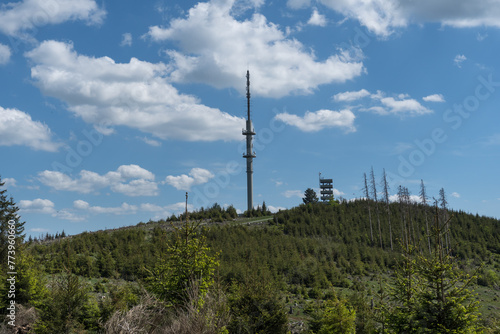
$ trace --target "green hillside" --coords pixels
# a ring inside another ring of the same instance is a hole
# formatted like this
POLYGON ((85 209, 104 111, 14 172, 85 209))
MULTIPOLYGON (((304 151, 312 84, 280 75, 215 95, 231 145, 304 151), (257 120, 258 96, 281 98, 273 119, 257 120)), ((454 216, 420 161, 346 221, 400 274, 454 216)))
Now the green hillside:
MULTIPOLYGON (((409 249, 415 248, 414 254, 430 258, 437 243, 432 232, 435 226, 443 226, 442 249, 451 257, 456 271, 476 277, 467 288, 478 292, 479 308, 479 324, 491 328, 484 331, 495 333, 495 317, 500 317, 500 275, 500 222, 496 219, 406 202, 386 204, 367 200, 331 204, 309 203, 268 216, 265 209, 254 213, 263 217, 237 218, 234 208, 224 209, 217 205, 189 215, 191 223, 197 222, 189 238, 203 241, 203 246, 193 244, 205 259, 214 259, 214 284, 225 297, 225 306, 231 320, 219 332, 257 333, 258 326, 247 313, 255 312, 255 317, 267 324, 274 323, 277 327, 261 327, 260 332, 321 332, 327 328, 326 315, 336 314, 354 322, 357 333, 373 333, 382 331, 381 311, 391 299, 384 296, 395 283, 394 277, 407 257, 409 249), (257 305, 257 310, 248 310, 247 305, 257 305)), ((74 327, 89 332, 105 332, 106 325, 113 321, 123 321, 117 314, 147 304, 145 294, 154 269, 160 263, 168 263, 172 248, 182 230, 183 223, 171 217, 168 221, 153 221, 122 229, 84 233, 72 236, 46 236, 45 240, 32 240, 26 244, 26 256, 42 275, 50 290, 63 283, 69 285, 70 277, 76 277, 75 288, 87 291, 82 307, 73 320, 74 327)), ((38 301, 27 298, 26 304, 37 305, 38 301)), ((52 292, 38 298, 50 298, 52 292)), ((168 314, 169 306, 162 305, 168 314)))

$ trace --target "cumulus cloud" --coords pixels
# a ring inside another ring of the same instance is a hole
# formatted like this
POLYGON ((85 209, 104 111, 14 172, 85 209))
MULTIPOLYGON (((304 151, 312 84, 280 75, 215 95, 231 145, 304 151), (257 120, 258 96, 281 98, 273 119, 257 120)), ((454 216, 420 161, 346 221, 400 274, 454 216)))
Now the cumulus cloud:
POLYGON ((67 104, 70 111, 105 134, 112 133, 110 126, 125 126, 136 129, 162 139, 170 138, 193 141, 239 140, 241 136, 240 130, 244 125, 244 119, 201 104, 195 97, 179 93, 167 80, 168 66, 162 63, 155 64, 132 58, 129 63, 117 63, 109 57, 95 58, 77 54, 71 44, 54 41, 45 41, 25 55, 35 64, 31 70, 32 78, 43 93, 61 100, 67 104), (105 123, 109 127, 101 127, 105 123))
POLYGON ((342 51, 321 61, 317 60, 313 51, 307 49, 297 40, 289 37, 276 25, 268 21, 262 14, 254 13, 250 19, 239 21, 232 16, 234 0, 199 3, 190 9, 186 18, 179 18, 171 20, 168 27, 152 26, 147 34, 149 38, 158 42, 167 40, 177 42, 181 50, 168 50, 167 53, 172 61, 173 71, 170 77, 177 82, 197 82, 204 83, 220 88, 232 87, 240 91, 244 88, 241 81, 249 65, 252 77, 252 92, 257 95, 273 97, 282 97, 292 93, 309 94, 320 85, 335 82, 344 82, 362 74, 363 65, 359 58, 346 51, 342 51))
POLYGON ((384 107, 383 109, 375 109, 376 112, 383 115, 387 114, 391 114, 420 115, 430 113, 432 113, 432 111, 423 106, 417 101, 414 99, 407 98, 406 96, 400 96, 396 97, 384 97, 380 98, 380 101, 384 107))
POLYGON ((456 192, 452 192, 451 195, 451 196, 455 198, 459 198, 462 196, 460 194, 456 192))
POLYGON ((320 14, 316 8, 314 8, 313 12, 310 18, 307 23, 310 25, 312 25, 324 27, 327 25, 327 21, 324 15, 320 14))
POLYGON ((35 150, 40 150, 52 152, 56 152, 62 144, 52 141, 52 135, 48 126, 37 121, 33 121, 30 115, 22 111, 15 109, 7 109, 0 107, 0 146, 8 146, 21 145, 28 146, 35 150))
POLYGON ((357 100, 372 95, 366 89, 362 89, 358 91, 351 91, 339 93, 333 96, 333 99, 337 102, 349 102, 357 100))
POLYGON ((38 180, 42 183, 56 190, 71 191, 82 193, 88 193, 95 192, 101 189, 109 187, 114 192, 123 194, 129 196, 154 196, 158 195, 158 186, 154 179, 154 174, 137 165, 122 165, 115 171, 111 171, 103 175, 91 171, 83 170, 79 173, 79 178, 73 178, 68 175, 58 171, 52 171, 46 170, 42 172, 38 173, 38 180))
MULTIPOLYGON (((358 21, 369 30, 379 36, 386 37, 390 35, 398 28, 404 27, 411 23, 421 24, 429 22, 436 22, 446 26, 461 28, 485 26, 500 27, 498 19, 500 12, 500 2, 488 0, 478 0, 474 1, 464 0, 443 0, 439 1, 431 0, 410 1, 404 0, 319 0, 322 4, 348 17, 358 21)), ((299 0, 300 5, 305 1, 299 0)))
POLYGON ((76 215, 73 213, 65 209, 61 210, 56 210, 55 205, 51 200, 38 198, 33 200, 23 200, 19 201, 19 207, 21 212, 43 214, 48 214, 53 217, 65 220, 74 221, 80 221, 84 220, 84 217, 76 215))
POLYGON ((5 45, 0 43, 0 65, 3 65, 9 62, 11 55, 11 51, 9 47, 5 45))
POLYGON ((53 202, 47 199, 43 199, 37 198, 39 199, 29 200, 20 200, 19 203, 19 208, 24 211, 27 212, 43 213, 47 214, 51 214, 55 212, 54 206, 55 206, 53 202))
POLYGON ((0 32, 12 36, 18 36, 30 30, 34 30, 42 26, 54 24, 59 24, 68 21, 83 21, 89 24, 101 24, 106 14, 105 10, 99 7, 94 0, 59 0, 55 1, 37 0, 22 0, 24 1, 12 2, 5 4, 0 7, 0 32))
POLYGON ((193 185, 198 185, 203 184, 207 182, 215 176, 209 171, 205 169, 199 168, 192 168, 188 175, 184 174, 177 176, 172 176, 170 175, 166 177, 165 182, 166 183, 174 187, 179 190, 184 190, 189 191, 193 185))
MULTIPOLYGON (((396 114, 401 116, 406 115, 414 116, 432 113, 433 111, 425 107, 416 100, 411 98, 406 94, 400 94, 392 96, 386 96, 386 92, 378 91, 374 94, 372 94, 364 89, 358 91, 338 93, 333 97, 336 102, 351 102, 370 96, 370 103, 355 107, 361 111, 368 111, 383 115, 391 115, 396 114)), ((437 99, 437 96, 432 96, 431 99, 437 99)))
POLYGON ((276 114, 275 119, 279 120, 289 125, 294 126, 305 132, 316 132, 326 128, 330 128, 335 127, 343 129, 346 132, 353 132, 356 130, 354 125, 355 115, 349 110, 333 111, 324 109, 314 112, 307 111, 303 117, 287 113, 276 114))
POLYGON ((442 94, 434 94, 422 98, 424 101, 429 102, 445 102, 445 100, 442 94))

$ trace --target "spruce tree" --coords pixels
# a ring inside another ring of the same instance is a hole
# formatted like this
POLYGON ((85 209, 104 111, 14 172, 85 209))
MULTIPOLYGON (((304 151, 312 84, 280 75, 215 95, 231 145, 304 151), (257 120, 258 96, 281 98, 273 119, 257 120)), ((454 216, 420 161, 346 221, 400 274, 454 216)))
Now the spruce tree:
POLYGON ((13 226, 14 228, 15 241, 16 249, 19 250, 21 245, 24 240, 25 234, 23 234, 24 230, 24 224, 26 223, 20 221, 20 217, 17 213, 19 209, 11 196, 9 199, 7 196, 7 189, 3 189, 5 184, 0 178, 0 262, 2 265, 2 272, 5 272, 5 266, 7 265, 8 247, 9 245, 8 238, 10 227, 13 226), (13 221, 15 224, 8 224, 13 221))
POLYGON ((312 203, 316 203, 318 202, 318 198, 316 193, 312 188, 308 188, 304 193, 304 197, 303 200, 304 204, 312 203))

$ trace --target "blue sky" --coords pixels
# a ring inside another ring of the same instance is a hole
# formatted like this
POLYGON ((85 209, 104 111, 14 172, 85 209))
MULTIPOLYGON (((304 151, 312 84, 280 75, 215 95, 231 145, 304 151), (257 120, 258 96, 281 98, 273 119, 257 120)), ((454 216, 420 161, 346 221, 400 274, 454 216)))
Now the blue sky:
POLYGON ((243 127, 246 110, 245 73, 250 70, 253 124, 255 128, 254 205, 264 202, 273 210, 297 206, 307 187, 318 189, 318 173, 333 179, 336 197, 361 198, 364 174, 373 166, 378 186, 384 169, 388 172, 392 196, 400 183, 417 196, 422 178, 431 197, 444 187, 451 208, 499 218, 500 106, 500 2, 456 0, 424 1, 384 0, 291 0, 277 3, 262 0, 164 1, 25 0, 1 3, 0 18, 0 175, 17 203, 28 234, 35 236, 64 231, 69 234, 135 224, 180 213, 188 190, 190 210, 218 204, 233 205, 240 211, 246 210, 246 182, 243 127))

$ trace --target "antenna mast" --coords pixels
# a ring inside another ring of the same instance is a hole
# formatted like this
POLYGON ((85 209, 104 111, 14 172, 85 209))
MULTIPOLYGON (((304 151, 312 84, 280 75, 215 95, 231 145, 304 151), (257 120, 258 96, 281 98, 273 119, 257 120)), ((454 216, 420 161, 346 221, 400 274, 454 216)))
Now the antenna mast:
POLYGON ((249 70, 247 70, 246 78, 247 78, 246 92, 247 102, 247 114, 246 129, 243 129, 242 133, 246 138, 246 153, 242 156, 246 158, 247 166, 247 210, 250 215, 253 208, 253 158, 257 157, 253 151, 252 138, 255 134, 250 117, 250 77, 249 70))

